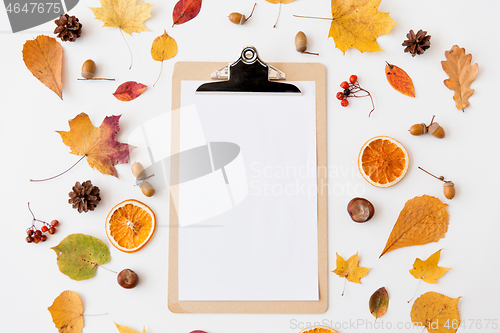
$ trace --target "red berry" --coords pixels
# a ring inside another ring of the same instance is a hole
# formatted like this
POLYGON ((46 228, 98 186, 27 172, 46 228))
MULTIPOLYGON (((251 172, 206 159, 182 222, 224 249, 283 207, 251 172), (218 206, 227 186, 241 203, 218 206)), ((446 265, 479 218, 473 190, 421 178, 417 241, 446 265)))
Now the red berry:
POLYGON ((28 229, 27 231, 27 235, 29 236, 33 236, 34 232, 32 229, 28 229))
POLYGON ((347 107, 349 103, 347 99, 343 99, 341 102, 341 106, 346 107, 347 107))
POLYGON ((57 220, 52 220, 51 223, 52 226, 55 227, 59 225, 59 221, 57 220))
POLYGON ((41 236, 35 235, 33 238, 33 242, 35 243, 39 243, 41 240, 41 236))
POLYGON ((44 224, 41 228, 42 233, 43 232, 47 232, 48 231, 48 227, 45 225, 44 224))
POLYGON ((46 235, 42 235, 40 238, 42 242, 45 242, 47 240, 47 236, 46 235))
POLYGON ((32 243, 33 242, 33 238, 31 236, 27 236, 26 239, 27 243, 32 243))
POLYGON ((347 81, 343 81, 340 85, 341 88, 346 89, 349 87, 349 83, 347 81))
POLYGON ((53 235, 54 233, 55 235, 56 229, 55 227, 54 227, 50 227, 48 230, 49 234, 53 235))
POLYGON ((340 100, 344 99, 344 93, 342 92, 337 92, 336 97, 339 101, 340 100))
POLYGON ((358 77, 355 75, 351 75, 349 79, 349 82, 353 84, 357 82, 358 77))
POLYGON ((39 230, 36 230, 35 232, 35 236, 36 236, 40 237, 42 234, 43 233, 39 230))

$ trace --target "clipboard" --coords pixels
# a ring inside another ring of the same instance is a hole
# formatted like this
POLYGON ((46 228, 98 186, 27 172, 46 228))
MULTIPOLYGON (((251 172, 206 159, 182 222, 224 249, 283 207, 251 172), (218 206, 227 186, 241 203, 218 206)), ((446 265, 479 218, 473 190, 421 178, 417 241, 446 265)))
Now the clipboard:
MULTIPOLYGON (((259 59, 255 48, 249 46, 243 50, 241 58, 231 65, 218 62, 177 62, 173 71, 172 89, 171 140, 171 150, 172 156, 178 156, 180 152, 181 88, 183 81, 200 81, 211 82, 212 76, 219 79, 230 78, 220 82, 223 92, 230 93, 224 82, 228 82, 235 78, 230 73, 231 69, 245 58, 247 62, 244 67, 256 63, 265 69, 270 79, 273 74, 275 79, 284 79, 285 73, 288 81, 311 81, 315 82, 316 128, 316 135, 317 219, 317 238, 318 300, 217 300, 182 300, 179 296, 179 232, 180 228, 178 212, 176 208, 179 200, 179 188, 171 185, 170 194, 168 280, 168 308, 175 313, 322 313, 326 311, 328 306, 328 266, 327 223, 327 182, 326 127, 326 96, 325 69, 323 65, 315 63, 276 63, 266 64, 259 59)), ((170 178, 174 183, 178 183, 179 176, 179 158, 171 158, 170 178)), ((248 87, 238 91, 238 93, 253 93, 248 87)), ((296 91, 282 91, 286 93, 296 93, 296 91)), ((250 77, 246 77, 244 81, 248 81, 250 77)), ((275 84, 269 80, 271 86, 275 84)), ((279 85, 287 83, 275 83, 279 85)), ((269 91, 257 91, 261 93, 269 91)), ((278 90, 282 87, 276 86, 278 90)))

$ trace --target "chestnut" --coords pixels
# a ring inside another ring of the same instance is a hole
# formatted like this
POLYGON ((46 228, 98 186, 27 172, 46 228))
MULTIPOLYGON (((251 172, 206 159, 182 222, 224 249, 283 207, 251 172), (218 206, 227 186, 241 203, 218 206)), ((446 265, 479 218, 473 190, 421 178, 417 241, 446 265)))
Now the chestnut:
POLYGON ((347 210, 351 218, 355 222, 362 223, 368 221, 373 217, 374 213, 374 207, 371 202, 366 199, 357 197, 354 198, 348 203, 347 210))
POLYGON ((139 280, 138 275, 133 271, 129 269, 124 269, 118 274, 117 279, 118 284, 122 287, 126 289, 129 289, 133 288, 138 285, 139 280))

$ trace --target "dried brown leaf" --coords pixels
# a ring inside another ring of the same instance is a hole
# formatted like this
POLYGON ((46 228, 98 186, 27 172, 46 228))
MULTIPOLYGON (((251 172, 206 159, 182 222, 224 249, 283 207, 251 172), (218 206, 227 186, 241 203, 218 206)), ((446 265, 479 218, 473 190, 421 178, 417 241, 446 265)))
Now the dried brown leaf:
POLYGON ((474 89, 469 88, 470 84, 474 81, 478 73, 478 64, 471 65, 472 54, 465 54, 465 49, 455 45, 451 49, 445 52, 446 61, 441 62, 443 70, 448 74, 449 79, 444 80, 444 85, 455 92, 453 98, 456 104, 456 108, 463 111, 470 105, 469 98, 474 93, 474 89))
POLYGON ((414 198, 406 202, 406 203, 398 218, 388 239, 385 247, 380 257, 393 250, 403 247, 417 245, 423 245, 431 242, 435 242, 444 237, 447 231, 449 222, 449 215, 446 208, 448 205, 437 198, 426 195, 414 198))

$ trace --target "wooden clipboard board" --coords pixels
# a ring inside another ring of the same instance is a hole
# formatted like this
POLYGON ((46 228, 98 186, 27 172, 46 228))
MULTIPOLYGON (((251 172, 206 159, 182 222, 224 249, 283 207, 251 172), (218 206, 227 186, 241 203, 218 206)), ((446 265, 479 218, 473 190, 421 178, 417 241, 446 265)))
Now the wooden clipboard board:
MULTIPOLYGON (((270 65, 286 73, 287 81, 314 81, 316 85, 316 121, 317 173, 317 188, 318 271, 319 301, 187 301, 179 300, 179 221, 174 202, 178 197, 178 193, 172 190, 170 195, 169 232, 168 287, 168 308, 175 313, 324 313, 328 307, 328 259, 327 228, 327 169, 326 104, 326 88, 325 69, 322 64, 314 63, 270 63, 270 65)), ((175 64, 172 82, 172 114, 171 151, 173 155, 180 151, 180 118, 181 98, 181 81, 192 80, 202 80, 210 82, 212 72, 227 65, 227 62, 179 62, 175 64)), ((176 171, 171 171, 172 180, 178 178, 176 171)))

